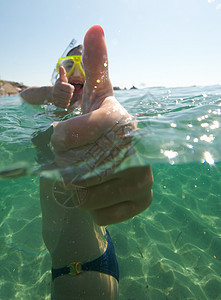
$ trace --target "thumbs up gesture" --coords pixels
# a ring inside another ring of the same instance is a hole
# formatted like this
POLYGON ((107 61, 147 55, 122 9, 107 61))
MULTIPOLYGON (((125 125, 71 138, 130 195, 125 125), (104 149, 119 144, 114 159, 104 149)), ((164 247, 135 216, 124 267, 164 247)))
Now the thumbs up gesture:
POLYGON ((56 82, 52 89, 52 94, 53 104, 58 107, 62 108, 66 108, 69 106, 74 93, 74 86, 68 83, 68 79, 64 67, 60 66, 59 69, 59 73, 60 77, 59 78, 56 82))

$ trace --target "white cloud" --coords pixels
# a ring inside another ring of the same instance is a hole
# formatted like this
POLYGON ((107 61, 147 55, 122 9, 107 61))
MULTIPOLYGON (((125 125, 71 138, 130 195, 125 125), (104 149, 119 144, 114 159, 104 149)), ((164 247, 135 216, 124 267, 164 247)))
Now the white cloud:
MULTIPOLYGON (((216 5, 216 10, 220 10, 221 8, 221 3, 217 4, 216 5)), ((208 0, 209 5, 210 4, 218 0, 208 0)))

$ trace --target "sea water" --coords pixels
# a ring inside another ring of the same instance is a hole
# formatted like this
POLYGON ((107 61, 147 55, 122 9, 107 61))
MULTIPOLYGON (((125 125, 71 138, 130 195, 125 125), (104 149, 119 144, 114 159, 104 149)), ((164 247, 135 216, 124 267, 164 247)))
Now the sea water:
MULTIPOLYGON (((133 139, 134 153, 121 164, 121 168, 151 164, 154 176, 153 191, 154 195, 152 204, 147 210, 130 220, 108 227, 114 243, 120 270, 120 287, 119 292, 121 300, 166 299, 221 299, 221 162, 221 132, 220 128, 221 118, 221 85, 216 86, 164 88, 160 87, 115 92, 116 97, 137 120, 139 129, 134 134, 133 139)), ((41 234, 41 212, 39 200, 39 177, 32 172, 40 166, 36 159, 36 151, 31 139, 35 131, 47 129, 53 121, 58 120, 57 112, 53 106, 32 106, 22 102, 18 95, 0 98, 0 173, 2 177, 0 186, 0 299, 50 299, 51 264, 50 257, 44 245, 41 234), (3 179, 7 174, 11 174, 9 179, 3 179)), ((75 111, 75 115, 80 113, 75 111)))

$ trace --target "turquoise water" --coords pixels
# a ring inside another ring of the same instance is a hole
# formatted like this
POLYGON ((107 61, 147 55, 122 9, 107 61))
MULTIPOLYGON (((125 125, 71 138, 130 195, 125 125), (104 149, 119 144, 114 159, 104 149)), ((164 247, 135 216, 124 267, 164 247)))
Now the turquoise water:
MULTIPOLYGON (((134 133, 133 145, 136 151, 122 163, 121 168, 136 165, 151 164, 155 180, 153 188, 154 192, 153 202, 149 209, 131 220, 109 227, 115 246, 120 269, 120 299, 134 300, 153 299, 221 299, 221 175, 221 133, 220 126, 221 104, 221 86, 169 88, 162 87, 127 91, 116 91, 116 97, 139 121, 139 130, 134 133)), ((21 102, 18 96, 0 98, 0 170, 25 169, 26 177, 0 180, 0 259, 1 263, 0 274, 0 299, 50 299, 50 259, 41 237, 41 212, 39 200, 39 178, 32 173, 41 166, 36 160, 36 152, 31 140, 32 134, 40 129, 44 130, 55 120, 59 119, 59 113, 52 107, 34 107, 21 102)))

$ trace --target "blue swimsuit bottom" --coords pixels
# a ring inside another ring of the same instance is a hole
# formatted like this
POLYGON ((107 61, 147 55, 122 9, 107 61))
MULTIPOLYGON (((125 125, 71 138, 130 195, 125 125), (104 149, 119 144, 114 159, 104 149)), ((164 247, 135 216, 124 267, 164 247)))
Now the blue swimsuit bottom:
MULTIPOLYGON (((106 228, 107 240, 107 248, 103 255, 102 255, 98 258, 94 260, 81 264, 81 271, 78 273, 73 275, 77 275, 79 274, 83 271, 95 271, 113 276, 118 282, 119 280, 119 269, 118 264, 115 253, 114 246, 109 233, 106 228)), ((70 275, 72 275, 72 267, 68 266, 65 267, 57 269, 52 269, 52 280, 62 275, 65 275, 71 273, 70 275)))

